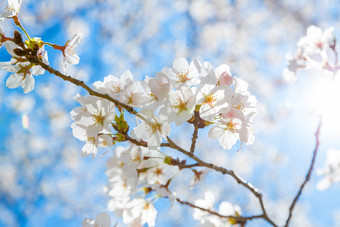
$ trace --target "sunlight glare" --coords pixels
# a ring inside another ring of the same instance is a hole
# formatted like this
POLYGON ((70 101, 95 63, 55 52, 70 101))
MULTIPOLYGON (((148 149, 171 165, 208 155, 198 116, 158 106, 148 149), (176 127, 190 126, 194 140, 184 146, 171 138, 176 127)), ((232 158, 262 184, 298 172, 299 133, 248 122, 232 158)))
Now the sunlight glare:
POLYGON ((322 121, 324 129, 330 132, 337 132, 340 128, 340 78, 336 78, 335 80, 330 80, 329 78, 319 79, 316 83, 313 84, 311 92, 310 91, 311 97, 309 98, 309 102, 318 113, 318 114, 322 114, 322 121))
POLYGON ((27 130, 29 126, 29 116, 28 118, 27 114, 23 114, 22 117, 22 125, 23 129, 26 129, 27 130))

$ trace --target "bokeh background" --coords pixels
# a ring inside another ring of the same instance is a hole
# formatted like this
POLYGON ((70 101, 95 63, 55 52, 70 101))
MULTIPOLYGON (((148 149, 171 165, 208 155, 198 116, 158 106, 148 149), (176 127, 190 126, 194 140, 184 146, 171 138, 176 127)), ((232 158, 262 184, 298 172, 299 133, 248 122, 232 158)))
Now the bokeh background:
MULTIPOLYGON (((256 142, 237 153, 238 147, 229 151, 223 150, 216 140, 207 139, 207 131, 200 132, 198 146, 199 157, 234 170, 263 192, 266 206, 272 218, 282 224, 288 214, 288 208, 306 174, 315 144, 314 136, 320 111, 319 104, 323 101, 319 87, 321 75, 312 72, 300 73, 295 84, 288 84, 283 80, 282 71, 288 65, 284 54, 296 51, 296 42, 304 35, 308 26, 313 24, 325 29, 331 26, 335 27, 335 36, 340 38, 340 10, 338 1, 295 0, 186 0, 146 0, 142 1, 132 0, 23 0, 19 15, 23 24, 32 37, 40 37, 45 41, 62 45, 76 33, 81 32, 84 36, 77 50, 81 60, 79 65, 70 68, 67 73, 90 84, 111 74, 119 77, 125 70, 130 70, 136 80, 142 80, 147 75, 152 77, 165 66, 170 67, 173 59, 182 56, 190 60, 197 58, 202 61, 209 61, 216 67, 221 64, 228 64, 234 76, 238 76, 249 82, 249 91, 258 98, 258 113, 255 119, 256 142)), ((82 158, 80 154, 82 143, 72 136, 70 112, 77 104, 73 99, 76 93, 86 94, 82 89, 75 87, 48 73, 37 77, 34 92, 24 95, 21 88, 12 90, 5 87, 5 83, 8 73, 0 71, 0 226, 80 226, 82 218, 95 216, 106 209, 108 198, 102 189, 107 183, 105 168, 106 160, 115 153, 111 150, 104 156, 82 158)), ((335 184, 326 191, 316 190, 316 184, 322 178, 314 172, 294 213, 292 226, 340 226, 340 184, 335 184)), ((192 175, 185 173, 175 183, 174 190, 185 199, 191 201, 202 198, 206 190, 213 191, 217 198, 240 205, 244 214, 255 214, 260 211, 256 199, 227 176, 222 177, 210 172, 205 181, 191 192, 185 184, 192 175)), ((160 199, 155 205, 159 212, 155 226, 198 226, 199 222, 193 220, 191 209, 175 204, 172 208, 169 202, 160 199)), ((340 122, 335 117, 324 123, 320 139, 320 150, 316 163, 316 170, 324 165, 327 151, 331 148, 340 149, 340 122)), ((179 129, 172 128, 172 135, 178 143, 184 146, 192 131, 191 126, 186 125, 179 129)), ((62 56, 59 52, 47 47, 50 64, 57 69, 61 69, 62 56)), ((6 20, 2 25, 7 35, 15 29, 13 21, 6 20)), ((0 61, 8 61, 10 57, 2 46, 0 50, 0 61)), ((248 226, 266 226, 265 221, 251 221, 248 226)), ((113 223, 123 226, 120 219, 110 212, 113 223)))

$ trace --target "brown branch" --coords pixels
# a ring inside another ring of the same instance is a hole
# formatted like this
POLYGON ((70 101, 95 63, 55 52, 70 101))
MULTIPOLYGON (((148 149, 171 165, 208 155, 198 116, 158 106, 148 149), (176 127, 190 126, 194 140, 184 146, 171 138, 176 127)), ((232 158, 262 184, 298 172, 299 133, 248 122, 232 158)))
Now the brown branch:
POLYGON ((300 197, 305 186, 310 179, 314 165, 316 158, 319 146, 319 139, 320 131, 322 123, 322 119, 320 116, 320 118, 317 130, 315 134, 316 144, 314 150, 313 155, 309 169, 306 175, 305 179, 301 185, 298 192, 294 198, 291 205, 289 209, 289 215, 286 221, 285 226, 286 227, 288 227, 290 220, 291 220, 294 208, 299 198, 300 197))
POLYGON ((66 75, 54 69, 40 60, 37 56, 29 55, 24 56, 26 57, 26 58, 29 62, 40 66, 50 73, 55 75, 61 78, 66 81, 68 81, 72 83, 77 86, 79 86, 83 88, 88 91, 89 94, 95 96, 106 99, 114 103, 115 105, 120 106, 125 109, 130 113, 139 116, 138 112, 132 108, 132 107, 117 100, 113 98, 107 94, 103 94, 95 91, 89 87, 82 81, 66 75))
POLYGON ((179 164, 177 165, 182 169, 187 168, 200 167, 200 164, 198 163, 196 163, 194 164, 183 165, 179 164))
MULTIPOLYGON (((167 136, 168 143, 162 143, 161 146, 164 147, 169 147, 177 150, 183 153, 196 161, 198 165, 213 169, 218 172, 232 176, 237 182, 246 188, 254 194, 258 199, 260 203, 263 214, 260 216, 264 219, 271 224, 276 227, 277 226, 268 216, 265 209, 263 201, 262 194, 253 186, 249 183, 244 180, 240 177, 232 170, 228 170, 222 167, 217 166, 210 163, 206 163, 200 159, 191 152, 187 151, 180 147, 175 143, 167 136)), ((95 96, 106 99, 114 103, 115 105, 120 106, 125 109, 130 113, 142 118, 139 113, 130 106, 119 101, 113 98, 107 94, 103 94, 95 91, 89 87, 82 81, 66 75, 54 69, 40 60, 37 56, 29 55, 24 55, 29 62, 40 66, 50 73, 55 75, 61 78, 66 81, 68 81, 87 90, 89 94, 95 96)), ((148 143, 139 141, 125 135, 126 139, 137 145, 146 147, 148 143)), ((196 146, 193 142, 191 146, 192 147, 196 146)), ((195 135, 193 135, 193 141, 197 139, 194 139, 195 135)), ((195 127, 195 131, 198 131, 198 129, 195 127)))
MULTIPOLYGON (((196 156, 191 152, 187 151, 180 147, 175 143, 168 137, 167 136, 167 141, 168 139, 169 143, 162 143, 161 146, 164 147, 169 147, 177 150, 183 153, 197 162, 198 163, 194 165, 201 166, 203 166, 214 170, 223 174, 226 174, 232 176, 237 182, 238 183, 245 187, 255 195, 258 198, 263 214, 260 216, 272 225, 276 227, 277 225, 268 217, 264 204, 263 200, 262 195, 256 188, 249 183, 244 180, 240 177, 232 170, 228 170, 222 167, 217 166, 210 163, 207 163, 203 161, 196 156)), ((147 147, 147 143, 136 140, 127 135, 125 135, 126 139, 131 142, 137 145, 147 147)))
POLYGON ((194 117, 193 126, 194 124, 194 130, 192 138, 192 144, 191 142, 190 152, 193 153, 194 153, 195 148, 197 139, 198 138, 198 134, 199 122, 200 122, 199 117, 199 113, 198 111, 194 111, 195 116, 194 117))
POLYGON ((226 215, 222 215, 215 211, 201 207, 189 202, 181 200, 182 199, 176 198, 175 198, 178 202, 184 205, 190 206, 190 207, 202 210, 211 214, 217 216, 221 218, 232 219, 238 224, 245 225, 247 221, 251 220, 256 219, 264 218, 263 215, 257 215, 246 217, 248 216, 242 216, 226 215))
POLYGON ((138 146, 148 147, 148 146, 147 142, 137 140, 133 138, 126 134, 124 134, 125 140, 129 141, 134 144, 138 146))
MULTIPOLYGON (((185 162, 181 161, 173 160, 175 161, 170 164, 178 166, 181 169, 197 167, 200 167, 200 165, 199 163, 189 164, 186 165, 185 162)), ((126 134, 124 134, 125 139, 130 142, 138 146, 148 147, 148 146, 147 142, 141 141, 134 139, 128 135, 126 134)), ((162 143, 161 146, 164 147, 169 147, 169 144, 167 143, 162 143)))
POLYGON ((266 210, 264 206, 262 194, 252 185, 244 180, 239 176, 232 170, 228 170, 224 168, 210 163, 204 162, 204 161, 200 159, 192 153, 188 151, 187 151, 180 147, 175 143, 168 137, 167 138, 167 139, 169 143, 169 147, 176 149, 189 157, 193 159, 199 164, 202 166, 212 169, 223 174, 225 174, 229 175, 235 179, 238 184, 240 184, 249 190, 253 194, 258 198, 263 214, 263 219, 264 219, 272 225, 276 227, 277 226, 268 216, 266 210))

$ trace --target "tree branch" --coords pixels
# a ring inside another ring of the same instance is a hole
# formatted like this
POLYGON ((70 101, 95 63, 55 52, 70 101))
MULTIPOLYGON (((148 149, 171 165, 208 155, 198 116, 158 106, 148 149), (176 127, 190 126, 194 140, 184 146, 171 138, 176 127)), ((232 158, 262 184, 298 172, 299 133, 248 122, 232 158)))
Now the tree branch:
POLYGON ((294 208, 299 198, 300 197, 305 186, 310 179, 314 165, 316 158, 319 146, 319 139, 320 131, 322 123, 322 117, 320 116, 319 122, 317 130, 315 134, 316 144, 314 150, 313 155, 309 169, 306 175, 305 179, 301 185, 298 192, 294 198, 291 205, 289 209, 289 214, 285 224, 285 227, 288 227, 290 220, 291 220, 294 208))
POLYGON ((198 137, 199 120, 199 113, 198 111, 194 111, 194 119, 193 123, 194 127, 194 133, 193 131, 192 141, 190 149, 191 154, 192 153, 194 153, 195 148, 197 139, 198 137))
POLYGON ((246 222, 250 220, 263 218, 263 215, 257 215, 246 217, 248 216, 242 216, 226 215, 222 215, 215 211, 201 207, 189 202, 181 200, 182 199, 176 198, 175 198, 178 202, 184 205, 190 206, 190 207, 198 209, 209 213, 216 216, 221 217, 219 218, 231 219, 235 220, 236 223, 239 224, 243 225, 247 223, 246 222))
MULTIPOLYGON (((197 125, 197 130, 195 126, 195 128, 190 152, 185 150, 172 141, 169 137, 167 137, 168 143, 162 143, 161 146, 165 147, 169 147, 177 150, 183 153, 189 157, 193 159, 200 165, 208 168, 213 169, 218 172, 232 176, 237 182, 246 188, 254 194, 258 198, 263 214, 260 216, 272 225, 276 227, 277 226, 268 216, 265 209, 263 201, 262 194, 253 186, 249 183, 244 180, 240 177, 232 170, 228 170, 222 167, 217 166, 203 161, 196 156, 191 151, 194 150, 197 136, 198 126, 197 125)), ((40 66, 50 73, 55 75, 63 79, 83 88, 89 92, 89 94, 95 96, 106 99, 114 103, 115 105, 120 106, 125 109, 130 113, 138 117, 147 122, 149 122, 146 119, 130 106, 119 101, 113 98, 107 94, 103 94, 95 91, 89 87, 82 81, 66 75, 54 69, 40 60, 37 56, 29 55, 24 55, 29 62, 40 66)), ((137 145, 142 146, 147 146, 147 143, 139 141, 125 135, 127 139, 137 145)))
POLYGON ((262 195, 254 186, 244 180, 239 176, 232 170, 228 170, 224 168, 210 163, 204 162, 204 161, 200 159, 192 153, 188 151, 187 151, 180 147, 175 143, 168 137, 167 138, 170 146, 169 147, 176 149, 181 152, 193 159, 199 164, 202 166, 212 169, 223 174, 225 174, 229 175, 235 179, 238 184, 240 184, 249 190, 253 194, 258 198, 263 214, 263 219, 264 219, 272 225, 276 227, 277 226, 268 216, 266 210, 264 206, 262 195))
MULTIPOLYGON (((240 184, 249 190, 253 194, 258 198, 263 214, 261 215, 263 219, 264 219, 273 226, 277 226, 268 216, 265 208, 263 200, 262 195, 256 188, 249 183, 244 180, 240 177, 232 170, 228 170, 222 167, 217 166, 210 163, 207 163, 200 159, 191 152, 187 151, 180 147, 175 143, 168 137, 167 138, 167 139, 169 143, 163 143, 162 142, 161 147, 169 147, 177 150, 183 153, 197 162, 198 163, 194 165, 201 166, 203 166, 214 170, 223 174, 226 174, 232 176, 236 181, 236 182, 240 184)), ((147 142, 141 142, 132 138, 127 135, 125 135, 126 139, 131 142, 137 145, 147 147, 147 142)))
POLYGON ((54 69, 40 60, 37 56, 29 55, 25 55, 26 58, 29 62, 40 66, 50 73, 55 75, 61 78, 66 81, 68 81, 72 83, 77 86, 79 86, 83 88, 88 91, 89 94, 95 96, 106 99, 118 106, 120 106, 125 109, 130 113, 137 116, 138 117, 146 122, 148 122, 145 118, 130 106, 117 100, 113 98, 107 94, 103 94, 95 91, 89 87, 82 81, 66 75, 54 69))

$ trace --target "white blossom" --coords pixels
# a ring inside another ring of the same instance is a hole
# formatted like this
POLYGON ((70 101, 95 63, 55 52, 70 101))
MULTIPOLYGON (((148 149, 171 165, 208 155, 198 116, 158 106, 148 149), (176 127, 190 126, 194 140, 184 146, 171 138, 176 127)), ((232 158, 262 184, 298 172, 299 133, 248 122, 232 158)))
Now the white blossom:
POLYGON ((170 126, 168 121, 166 117, 162 115, 158 116, 157 116, 150 110, 143 110, 139 113, 141 114, 145 117, 147 121, 142 121, 137 127, 133 129, 133 131, 135 135, 138 139, 142 139, 148 142, 148 147, 154 149, 158 147, 161 143, 162 142, 162 138, 166 138, 170 133, 170 126))
POLYGON ((160 112, 164 113, 164 112, 168 115, 170 123, 171 122, 175 122, 177 126, 178 126, 192 118, 195 107, 196 102, 194 93, 191 88, 182 88, 184 89, 173 91, 172 89, 169 93, 169 98, 167 102, 165 102, 165 107, 160 112))
POLYGON ((312 25, 307 28, 306 36, 303 37, 299 40, 298 45, 299 47, 303 48, 304 54, 306 55, 310 55, 317 54, 326 49, 329 48, 330 44, 333 44, 334 34, 333 36, 334 29, 335 28, 331 27, 327 29, 323 32, 319 27, 312 25))
POLYGON ((94 157, 98 151, 97 146, 104 148, 113 146, 113 138, 109 135, 110 131, 110 123, 114 120, 115 114, 115 105, 109 101, 93 96, 84 97, 78 94, 77 94, 75 98, 82 106, 74 108, 71 112, 71 116, 74 121, 71 126, 73 134, 78 139, 86 142, 82 150, 83 154, 87 155, 92 154, 94 157))
POLYGON ((137 221, 137 223, 141 226, 147 223, 149 227, 155 226, 155 221, 157 213, 157 211, 151 202, 143 198, 136 198, 132 200, 127 205, 128 209, 126 209, 123 215, 123 222, 127 224, 133 223, 133 222, 137 221))
POLYGON ((139 170, 144 170, 140 172, 140 176, 143 177, 148 184, 158 184, 165 185, 168 181, 170 179, 176 175, 179 171, 179 170, 178 166, 170 165, 166 163, 165 164, 166 156, 161 153, 160 151, 156 150, 149 150, 144 152, 143 159, 138 167, 139 170))
POLYGON ((110 216, 105 212, 103 212, 98 214, 95 220, 94 220, 90 218, 84 218, 82 221, 82 227, 111 227, 111 221, 110 216))
POLYGON ((151 93, 150 89, 145 81, 134 81, 131 83, 129 83, 121 93, 120 96, 120 101, 132 107, 136 107, 140 108, 149 103, 153 101, 153 96, 152 98, 149 94, 151 93))
POLYGON ((96 90, 97 90, 105 94, 106 93, 113 97, 114 98, 118 98, 120 93, 131 83, 133 82, 133 76, 130 71, 125 71, 120 77, 119 79, 116 77, 112 75, 107 75, 109 76, 105 77, 103 82, 99 81, 98 81, 93 84, 96 90))
POLYGON ((106 132, 110 132, 110 123, 114 120, 115 114, 115 105, 110 101, 93 96, 89 96, 84 98, 78 93, 75 98, 76 100, 80 100, 82 106, 74 108, 71 112, 71 118, 76 121, 72 124, 86 129, 86 134, 90 137, 98 135, 98 133, 103 131, 106 132))
MULTIPOLYGON (((7 6, 3 9, 0 9, 2 11, 0 15, 0 19, 3 18, 9 18, 13 17, 17 15, 21 5, 22 0, 10 0, 6 1, 8 2, 7 6)), ((2 0, 4 1, 6 0, 2 0)))
POLYGON ((183 86, 189 87, 193 85, 195 85, 199 83, 199 76, 201 68, 201 63, 196 59, 189 64, 186 59, 182 58, 177 58, 173 61, 172 66, 172 68, 163 68, 162 72, 167 75, 171 82, 173 86, 177 89, 183 86))
POLYGON ((214 121, 218 115, 219 114, 221 113, 223 109, 228 108, 231 91, 230 87, 225 85, 218 86, 211 84, 204 83, 203 85, 199 86, 196 98, 196 104, 201 105, 199 110, 200 116, 203 119, 209 121, 214 121))
MULTIPOLYGON (((16 88, 20 86, 24 89, 24 93, 28 93, 33 90, 35 83, 35 79, 34 81, 33 75, 39 75, 44 73, 46 71, 42 67, 37 65, 33 65, 29 62, 22 58, 16 55, 13 50, 18 47, 14 42, 8 41, 10 42, 5 42, 5 46, 8 53, 12 54, 12 59, 8 62, 0 62, 0 69, 14 73, 9 76, 6 82, 6 86, 10 88, 16 88)), ((38 56, 44 63, 48 64, 47 52, 45 50, 43 45, 38 51, 38 56)), ((39 38, 35 38, 36 40, 39 38)))
MULTIPOLYGON (((222 218, 205 211, 195 208, 194 211, 193 215, 194 219, 199 220, 202 225, 205 226, 226 227, 229 227, 233 225, 232 220, 233 219, 228 219, 222 218)), ((236 205, 231 204, 230 202, 224 201, 220 204, 219 208, 218 213, 225 216, 239 216, 241 213, 240 207, 236 205)), ((209 191, 207 191, 204 195, 204 199, 202 199, 196 200, 195 205, 207 209, 211 211, 215 211, 214 207, 215 201, 215 197, 213 193, 209 191)))
POLYGON ((327 152, 326 163, 325 161, 325 166, 317 171, 318 175, 322 175, 323 179, 319 181, 317 185, 317 189, 322 190, 324 190, 330 187, 331 185, 340 181, 340 150, 331 149, 327 152))
POLYGON ((75 50, 77 46, 78 46, 83 35, 82 33, 77 33, 67 42, 63 48, 63 57, 64 55, 63 61, 63 65, 65 69, 66 69, 68 65, 75 65, 79 63, 80 59, 78 55, 76 54, 75 50))

